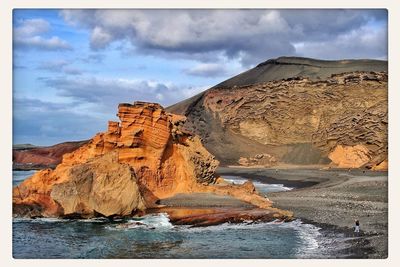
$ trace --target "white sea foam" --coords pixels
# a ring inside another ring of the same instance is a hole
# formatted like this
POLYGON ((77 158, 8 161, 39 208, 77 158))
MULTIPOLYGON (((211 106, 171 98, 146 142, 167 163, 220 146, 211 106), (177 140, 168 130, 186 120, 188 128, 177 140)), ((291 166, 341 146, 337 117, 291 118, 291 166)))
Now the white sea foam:
POLYGON ((155 214, 150 214, 142 217, 136 218, 138 219, 133 218, 132 220, 129 220, 129 222, 137 222, 139 218, 139 220, 140 222, 150 227, 161 228, 172 228, 173 226, 170 222, 169 217, 167 213, 159 213, 155 214))
POLYGON ((110 220, 104 217, 95 217, 97 218, 83 219, 79 219, 76 221, 87 223, 100 223, 107 222, 110 220))
POLYGON ((154 214, 149 214, 142 217, 135 217, 131 219, 124 223, 118 224, 115 226, 106 226, 107 229, 114 230, 119 230, 121 229, 126 230, 139 228, 141 229, 145 228, 149 229, 166 230, 171 229, 174 227, 170 222, 168 215, 165 213, 158 213, 154 214))
POLYGON ((59 218, 37 218, 31 219, 33 218, 15 217, 17 218, 13 218, 13 222, 24 222, 41 223, 47 223, 62 222, 66 222, 71 220, 59 218))
MULTIPOLYGON (((292 190, 294 188, 284 186, 283 184, 268 184, 253 180, 254 181, 252 181, 257 190, 263 193, 273 192, 286 191, 292 190)), ((245 183, 245 182, 249 180, 245 178, 240 176, 230 176, 226 175, 228 176, 224 176, 224 180, 230 183, 240 185, 245 183)))
POLYGON ((318 237, 322 234, 318 231, 322 228, 320 228, 311 224, 305 224, 300 221, 302 220, 296 220, 292 222, 297 232, 299 237, 303 240, 304 245, 300 248, 299 247, 296 253, 298 258, 308 258, 312 257, 314 253, 319 249, 318 237))

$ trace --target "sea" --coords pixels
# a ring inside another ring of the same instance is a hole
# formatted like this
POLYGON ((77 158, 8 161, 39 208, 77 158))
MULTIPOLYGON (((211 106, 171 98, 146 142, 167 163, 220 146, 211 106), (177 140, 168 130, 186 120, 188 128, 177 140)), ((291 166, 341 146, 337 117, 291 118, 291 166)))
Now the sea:
MULTIPOLYGON (((67 259, 71 258, 86 259, 102 258, 159 259, 171 258, 178 259, 238 259, 323 258, 332 258, 332 252, 329 247, 333 245, 329 238, 322 234, 319 227, 297 220, 285 223, 280 223, 276 221, 267 223, 235 224, 226 223, 221 225, 205 227, 178 226, 171 224, 166 213, 158 213, 135 218, 113 221, 106 218, 78 219, 36 218, 38 219, 13 218, 12 245, 13 257, 17 259, 67 259), (131 224, 138 220, 142 224, 131 224)), ((259 192, 267 196, 269 192, 283 191, 293 189, 282 184, 268 184, 258 181, 254 181, 255 186, 259 192)), ((13 171, 13 187, 34 173, 33 171, 13 171)), ((224 176, 225 180, 238 184, 244 183, 248 178, 239 176, 224 176)))

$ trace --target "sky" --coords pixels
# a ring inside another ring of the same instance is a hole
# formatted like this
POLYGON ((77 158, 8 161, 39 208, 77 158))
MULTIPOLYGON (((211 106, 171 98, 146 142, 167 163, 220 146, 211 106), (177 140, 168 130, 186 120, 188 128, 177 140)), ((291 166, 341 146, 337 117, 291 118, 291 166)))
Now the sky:
POLYGON ((50 145, 66 141, 89 139, 97 133, 106 130, 108 120, 119 120, 116 116, 118 103, 140 101, 156 102, 166 107, 199 93, 218 83, 253 67, 269 59, 284 56, 299 56, 330 60, 339 59, 387 59, 387 10, 294 10, 273 10, 269 9, 249 10, 128 10, 99 10, 13 9, 13 144, 50 145))

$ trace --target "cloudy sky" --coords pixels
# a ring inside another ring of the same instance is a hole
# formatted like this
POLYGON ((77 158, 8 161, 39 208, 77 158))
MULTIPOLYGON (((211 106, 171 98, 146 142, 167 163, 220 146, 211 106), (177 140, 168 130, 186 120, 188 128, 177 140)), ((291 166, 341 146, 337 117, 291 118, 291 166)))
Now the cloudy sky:
POLYGON ((157 102, 167 106, 196 94, 267 59, 282 56, 300 56, 324 59, 366 58, 387 59, 387 14, 385 10, 28 10, 14 10, 13 19, 13 73, 14 77, 13 128, 14 143, 29 143, 39 145, 49 145, 65 141, 88 139, 98 132, 106 130, 107 120, 116 120, 117 103, 132 102, 137 100, 157 102))

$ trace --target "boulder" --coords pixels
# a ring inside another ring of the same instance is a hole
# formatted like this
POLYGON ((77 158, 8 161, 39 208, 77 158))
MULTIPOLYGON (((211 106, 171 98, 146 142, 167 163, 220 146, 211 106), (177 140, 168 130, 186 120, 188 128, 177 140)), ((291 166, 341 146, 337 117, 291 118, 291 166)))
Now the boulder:
POLYGON ((68 171, 68 178, 66 182, 55 184, 53 187, 50 195, 63 209, 65 215, 79 214, 83 216, 91 217, 96 213, 105 216, 119 215, 123 216, 132 214, 139 210, 143 211, 145 207, 144 201, 139 190, 136 178, 132 169, 128 164, 118 163, 116 152, 104 155, 89 161, 89 162, 71 167, 68 171))

